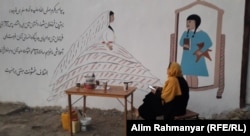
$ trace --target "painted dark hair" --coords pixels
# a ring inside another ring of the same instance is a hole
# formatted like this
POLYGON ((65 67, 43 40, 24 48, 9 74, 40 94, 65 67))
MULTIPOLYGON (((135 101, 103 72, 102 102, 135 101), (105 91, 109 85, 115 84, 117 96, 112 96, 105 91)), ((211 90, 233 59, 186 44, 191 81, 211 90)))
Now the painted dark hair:
MULTIPOLYGON (((109 12, 109 17, 115 14, 114 13, 113 11, 112 11, 109 12)), ((113 28, 109 25, 108 28, 112 30, 114 32, 113 28)))
POLYGON ((111 11, 109 12, 109 16, 114 15, 114 13, 115 12, 111 11))
MULTIPOLYGON (((200 16, 196 15, 197 14, 193 14, 189 16, 188 15, 187 20, 194 20, 195 22, 195 30, 193 35, 192 36, 193 38, 195 34, 197 29, 200 25, 201 24, 201 20, 200 16)), ((189 31, 189 29, 187 34, 188 36, 189 31)))

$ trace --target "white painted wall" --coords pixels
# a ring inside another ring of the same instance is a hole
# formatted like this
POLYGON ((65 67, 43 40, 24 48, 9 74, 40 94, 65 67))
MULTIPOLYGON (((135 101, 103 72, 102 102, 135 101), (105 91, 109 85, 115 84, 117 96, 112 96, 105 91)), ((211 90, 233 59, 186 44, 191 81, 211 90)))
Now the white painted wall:
MULTIPOLYGON (((72 43, 76 41, 92 22, 102 13, 107 10, 113 10, 115 13, 115 21, 113 25, 116 33, 116 42, 127 49, 131 54, 157 77, 163 82, 166 80, 166 69, 169 63, 170 41, 170 34, 174 33, 175 19, 175 10, 194 2, 194 0, 136 0, 107 0, 103 1, 97 0, 21 0, 0 0, 0 22, 5 21, 15 22, 16 20, 23 21, 43 20, 48 21, 52 20, 64 22, 64 27, 61 29, 50 28, 46 29, 39 28, 25 29, 18 27, 11 28, 4 26, 0 26, 0 64, 0 101, 17 101, 24 102, 28 105, 33 106, 58 105, 65 107, 67 104, 67 97, 64 96, 56 101, 47 101, 51 91, 49 84, 52 78, 55 68, 64 55, 49 56, 28 54, 14 54, 3 52, 3 47, 7 47, 11 49, 28 47, 33 48, 42 49, 46 51, 50 49, 55 50, 55 48, 64 49, 64 54, 66 53, 72 43), (63 40, 57 43, 41 42, 35 42, 31 40, 21 41, 10 39, 2 39, 7 33, 36 33, 40 35, 59 35, 63 34, 63 40), (39 13, 34 14, 25 12, 21 15, 16 15, 9 12, 11 9, 34 8, 53 8, 55 5, 66 13, 64 15, 56 14, 51 14, 43 15, 39 13), (34 66, 37 71, 45 69, 48 73, 44 75, 29 74, 21 74, 18 76, 12 73, 6 72, 6 69, 29 69, 34 66)), ((188 107, 193 110, 199 112, 202 116, 209 117, 213 114, 239 107, 241 58, 242 54, 243 34, 244 0, 231 1, 225 0, 205 0, 224 10, 222 33, 226 35, 225 59, 225 89, 222 99, 216 99, 216 89, 206 91, 196 92, 191 91, 190 101, 188 107)), ((87 106, 105 109, 115 108, 123 111, 122 105, 116 99, 98 98, 90 98, 89 96, 87 106)), ((142 102, 145 92, 141 90, 137 90, 134 99, 135 105, 139 106, 142 102)), ((80 101, 75 105, 82 105, 80 101)), ((75 100, 80 97, 74 97, 73 100, 75 100)))

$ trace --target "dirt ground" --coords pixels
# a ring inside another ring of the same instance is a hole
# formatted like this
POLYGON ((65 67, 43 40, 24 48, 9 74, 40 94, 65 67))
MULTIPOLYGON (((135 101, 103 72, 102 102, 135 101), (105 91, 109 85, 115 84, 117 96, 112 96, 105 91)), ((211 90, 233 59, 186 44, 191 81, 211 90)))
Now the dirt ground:
MULTIPOLYGON (((61 121, 61 113, 66 110, 59 107, 35 107, 31 108, 26 106, 22 104, 4 103, 0 103, 0 112, 3 114, 0 114, 0 136, 59 136, 70 136, 69 132, 63 129, 61 121), (10 111, 15 108, 17 110, 10 111), (8 112, 4 112, 7 110, 8 112)), ((87 108, 87 116, 92 117, 92 121, 86 131, 82 131, 75 134, 75 136, 121 136, 125 135, 125 124, 124 117, 124 113, 114 109, 110 110, 106 110, 94 109, 87 108)))
MULTIPOLYGON (((0 102, 0 136, 69 136, 70 134, 69 132, 63 129, 61 121, 61 113, 66 110, 59 107, 29 107, 24 104, 20 103, 6 103, 0 102)), ((87 116, 92 117, 91 125, 87 129, 87 131, 81 131, 75 134, 75 136, 125 136, 125 126, 124 113, 117 110, 116 109, 108 110, 93 109, 87 108, 87 116)), ((220 114, 215 114, 212 119, 219 120, 223 119, 224 120, 250 120, 250 109, 249 107, 246 109, 236 109, 232 111, 224 112, 220 114)), ((131 119, 131 116, 128 116, 128 119, 131 119)))

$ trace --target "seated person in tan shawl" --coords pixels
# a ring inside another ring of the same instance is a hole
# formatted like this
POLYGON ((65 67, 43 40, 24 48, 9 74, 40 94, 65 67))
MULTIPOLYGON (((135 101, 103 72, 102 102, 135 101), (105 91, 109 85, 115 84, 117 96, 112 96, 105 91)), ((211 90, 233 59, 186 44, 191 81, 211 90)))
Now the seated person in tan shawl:
POLYGON ((184 115, 186 112, 186 108, 188 103, 189 97, 189 88, 187 83, 182 74, 180 65, 178 63, 172 62, 169 66, 167 70, 168 79, 165 83, 163 87, 155 87, 157 91, 151 90, 152 91, 148 94, 147 94, 143 100, 143 103, 136 112, 135 111, 136 116, 141 116, 143 119, 148 120, 155 120, 157 116, 162 115, 164 116, 164 120, 173 120, 175 116, 184 115))

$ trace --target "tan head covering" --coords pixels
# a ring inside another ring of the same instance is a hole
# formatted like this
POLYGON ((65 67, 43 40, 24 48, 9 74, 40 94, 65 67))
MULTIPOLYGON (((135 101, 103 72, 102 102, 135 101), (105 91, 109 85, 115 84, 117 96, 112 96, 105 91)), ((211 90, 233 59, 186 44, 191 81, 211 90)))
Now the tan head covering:
POLYGON ((182 94, 181 91, 178 79, 176 78, 178 77, 182 77, 182 73, 181 68, 179 64, 175 62, 172 62, 169 67, 168 70, 168 79, 165 83, 163 87, 161 97, 164 101, 166 103, 171 101, 175 98, 174 97, 182 94))

